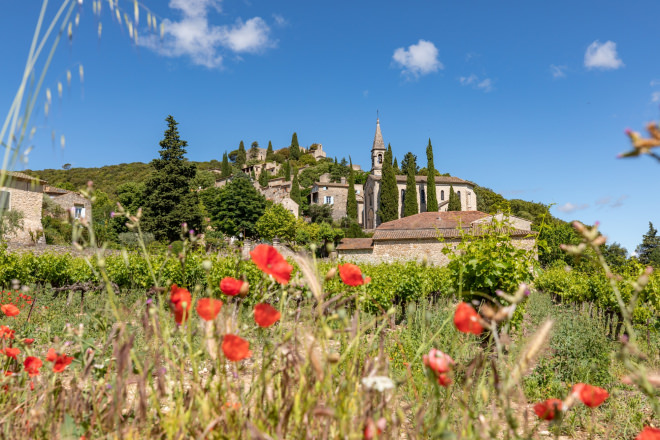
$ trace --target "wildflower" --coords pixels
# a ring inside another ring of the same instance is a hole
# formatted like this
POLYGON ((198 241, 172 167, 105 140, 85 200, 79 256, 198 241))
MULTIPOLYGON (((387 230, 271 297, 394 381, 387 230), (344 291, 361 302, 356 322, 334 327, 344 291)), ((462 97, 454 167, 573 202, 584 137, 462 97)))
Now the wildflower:
POLYGON ((203 298, 198 301, 196 311, 201 318, 206 321, 210 321, 214 320, 219 313, 223 304, 220 300, 209 298, 203 298))
POLYGON ((557 415, 562 409, 563 402, 559 399, 549 399, 545 401, 534 405, 534 411, 540 419, 545 420, 554 420, 557 415))
POLYGON ((260 303, 255 306, 254 311, 254 318, 256 323, 261 327, 269 327, 279 320, 281 316, 279 311, 268 304, 264 303, 260 303))
POLYGON ((660 429, 655 428, 648 426, 646 426, 635 439, 636 440, 660 440, 660 429))
POLYGON ((362 273, 359 267, 353 264, 348 263, 346 264, 338 266, 340 277, 343 283, 350 286, 357 286, 369 283, 372 279, 369 277, 363 277, 362 273))
POLYGON ((586 384, 582 383, 578 383, 573 386, 572 390, 572 394, 579 398, 585 405, 591 408, 594 408, 599 406, 609 397, 609 393, 604 389, 599 387, 586 384))
POLYGON ((9 357, 15 359, 20 352, 20 349, 16 348, 8 347, 4 349, 4 354, 9 357))
POLYGON ((423 363, 436 373, 441 374, 448 373, 454 365, 453 359, 448 355, 439 350, 432 348, 428 355, 423 355, 423 363))
POLYGON ((241 291, 245 283, 244 281, 240 280, 230 277, 226 277, 221 280, 220 287, 221 291, 225 294, 229 296, 235 296, 242 292, 241 291))
POLYGON ((439 374, 437 380, 440 386, 447 387, 452 383, 452 379, 446 374, 439 374))
POLYGON ((362 378, 362 383, 366 388, 370 389, 374 389, 378 391, 378 392, 382 392, 388 389, 393 389, 395 385, 393 381, 389 377, 385 376, 370 376, 362 378))
POLYGON ((363 436, 364 440, 371 440, 382 434, 386 427, 386 419, 381 417, 377 422, 374 422, 372 418, 368 418, 365 424, 365 427, 363 432, 363 436))
POLYGON ((23 341, 24 344, 29 346, 30 345, 34 342, 35 339, 31 338, 25 338, 23 341))
POLYGON ((267 274, 272 276, 279 283, 284 285, 289 282, 293 268, 279 252, 274 247, 264 244, 260 244, 250 253, 252 260, 260 270, 267 274))
POLYGON ((174 283, 171 288, 171 295, 170 300, 171 306, 174 312, 176 324, 182 324, 184 320, 184 315, 187 320, 188 315, 188 311, 190 310, 192 305, 190 292, 187 289, 179 287, 174 283))
POLYGON ((58 356, 54 348, 50 348, 47 353, 46 358, 47 361, 50 362, 54 362, 58 356))
POLYGON ((58 354, 55 360, 54 359, 53 372, 54 372, 58 373, 63 371, 72 362, 74 358, 69 356, 67 356, 64 354, 58 354))
POLYGON ((0 327, 0 338, 3 339, 14 339, 14 335, 15 331, 6 326, 2 325, 0 327))
POLYGON ((1 311, 6 315, 6 316, 11 317, 17 316, 20 312, 19 308, 17 307, 13 304, 4 304, 0 306, 1 311))
POLYGON ((39 368, 42 368, 43 363, 40 359, 32 356, 29 356, 25 359, 23 364, 26 372, 28 373, 31 378, 39 374, 39 368))
POLYGON ((454 317, 454 324, 459 331, 466 333, 480 334, 483 330, 480 320, 479 314, 475 311, 473 307, 465 302, 461 302, 457 307, 454 317))
POLYGON ((223 337, 222 348, 224 355, 225 353, 226 358, 232 361, 239 361, 243 359, 247 358, 251 356, 251 352, 249 349, 249 342, 243 339, 238 336, 232 334, 228 334, 223 337))

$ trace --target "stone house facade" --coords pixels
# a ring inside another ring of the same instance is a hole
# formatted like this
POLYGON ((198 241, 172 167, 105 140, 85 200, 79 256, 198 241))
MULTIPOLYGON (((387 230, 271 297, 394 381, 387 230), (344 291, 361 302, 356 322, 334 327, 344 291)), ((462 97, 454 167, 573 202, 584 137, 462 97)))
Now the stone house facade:
MULTIPOLYGON (((320 176, 319 182, 316 182, 312 188, 309 198, 309 203, 320 205, 324 204, 332 206, 332 215, 333 221, 338 221, 347 216, 346 208, 348 193, 348 185, 346 178, 342 177, 339 183, 330 182, 330 175, 327 173, 320 176)), ((358 220, 360 224, 363 224, 359 221, 363 218, 364 202, 363 194, 364 190, 363 185, 355 184, 356 198, 358 206, 358 220)))
MULTIPOLYGON (((450 259, 442 250, 446 248, 455 249, 462 239, 462 232, 477 236, 483 233, 482 225, 494 221, 496 217, 477 211, 457 211, 455 212, 426 212, 381 224, 376 230, 372 238, 353 239, 349 238, 343 239, 336 249, 340 258, 358 263, 376 263, 387 262, 424 261, 436 265, 447 265, 450 259)), ((527 221, 513 217, 503 218, 506 223, 513 245, 518 248, 536 252, 536 232, 526 229, 518 229, 517 226, 524 226, 527 221)))
POLYGON ((92 208, 90 200, 84 197, 80 193, 49 186, 44 186, 44 192, 48 198, 49 196, 53 202, 58 205, 73 218, 90 223, 92 220, 92 208))
POLYGON ((4 187, 0 187, 0 210, 7 210, 18 211, 23 214, 23 228, 12 235, 4 238, 11 242, 24 243, 32 243, 43 230, 41 222, 43 198, 45 181, 33 177, 19 172, 8 172, 7 181, 4 187))

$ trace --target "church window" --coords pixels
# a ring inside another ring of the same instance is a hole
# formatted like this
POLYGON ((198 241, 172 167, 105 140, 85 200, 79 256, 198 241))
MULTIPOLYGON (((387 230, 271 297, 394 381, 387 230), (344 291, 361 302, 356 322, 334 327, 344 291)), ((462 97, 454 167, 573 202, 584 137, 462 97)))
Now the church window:
POLYGON ((445 195, 444 190, 441 190, 440 197, 440 198, 443 202, 445 199, 445 195))
POLYGON ((461 192, 459 190, 457 193, 459 200, 461 196, 461 192))
POLYGON ((403 189, 401 191, 401 197, 400 197, 402 205, 404 203, 405 195, 406 191, 407 190, 403 189))
POLYGON ((423 188, 420 188, 420 199, 422 204, 425 204, 426 199, 425 192, 423 188))
POLYGON ((382 158, 383 160, 382 154, 378 154, 378 164, 382 164, 382 158))

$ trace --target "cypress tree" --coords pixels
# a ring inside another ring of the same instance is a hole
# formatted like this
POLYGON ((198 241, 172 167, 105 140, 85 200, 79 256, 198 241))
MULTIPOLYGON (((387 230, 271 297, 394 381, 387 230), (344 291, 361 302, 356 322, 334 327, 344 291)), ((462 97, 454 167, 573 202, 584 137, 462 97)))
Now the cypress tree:
POLYGON ((269 186, 268 185, 269 177, 269 172, 264 168, 260 174, 258 179, 260 186, 265 187, 269 186))
POLYGON ((289 156, 291 159, 298 160, 300 157, 301 153, 299 147, 298 141, 297 134, 295 131, 292 136, 291 147, 290 145, 289 152, 289 156))
POLYGON ((435 177, 435 172, 432 147, 430 137, 426 151, 428 163, 427 166, 427 201, 426 203, 428 212, 438 212, 438 204, 436 192, 435 177))
POLYGON ((399 196, 395 171, 392 165, 392 150, 389 144, 385 154, 382 169, 382 181, 380 195, 380 204, 378 211, 378 215, 381 222, 386 222, 398 219, 399 217, 399 196))
POLYGON ((239 146, 238 152, 237 155, 235 163, 240 167, 239 168, 245 164, 247 159, 245 147, 243 142, 241 139, 239 146))
POLYGON ((161 149, 159 158, 152 160, 151 164, 155 171, 145 184, 148 189, 144 203, 144 222, 145 230, 153 233, 156 239, 171 241, 179 239, 181 232, 181 224, 186 222, 189 229, 199 230, 202 223, 202 215, 198 195, 196 191, 190 191, 191 183, 197 172, 197 167, 185 158, 187 142, 180 139, 176 120, 170 114, 166 119, 168 127, 160 144, 161 149))
POLYGON ((349 155, 350 170, 349 171, 348 184, 347 207, 346 205, 347 217, 350 219, 356 221, 358 220, 358 208, 356 196, 355 187, 354 189, 355 179, 354 172, 352 166, 352 161, 349 155))
POLYGON ((259 145, 257 141, 254 141, 251 145, 251 147, 249 151, 249 156, 250 160, 254 160, 258 158, 259 152, 259 145))
POLYGON ((458 194, 454 191, 453 186, 450 186, 450 190, 448 204, 448 211, 460 211, 462 210, 460 198, 459 198, 458 194))
POLYGON ((226 178, 230 176, 231 174, 231 167, 228 160, 228 155, 226 151, 223 155, 223 157, 221 169, 221 176, 222 178, 226 178))
POLYGON ((266 153, 266 161, 273 161, 274 159, 274 153, 272 145, 272 143, 269 139, 269 141, 266 153))
POLYGON ((291 174, 290 163, 288 160, 283 164, 284 176, 286 181, 290 181, 291 179, 291 174))
POLYGON ((301 206, 301 194, 300 187, 298 181, 297 171, 295 167, 292 169, 293 175, 293 179, 291 185, 290 198, 295 201, 298 205, 299 213, 301 206))
POLYGON ((251 172, 250 176, 253 181, 256 180, 256 176, 255 174, 254 167, 251 171, 251 172))
POLYGON ((401 170, 400 169, 396 158, 394 158, 393 164, 392 166, 394 170, 396 175, 400 175, 401 174, 401 170))
POLYGON ((415 176, 416 170, 415 156, 411 154, 405 156, 408 158, 407 165, 407 180, 404 201, 404 217, 414 215, 419 213, 419 209, 417 200, 415 176))

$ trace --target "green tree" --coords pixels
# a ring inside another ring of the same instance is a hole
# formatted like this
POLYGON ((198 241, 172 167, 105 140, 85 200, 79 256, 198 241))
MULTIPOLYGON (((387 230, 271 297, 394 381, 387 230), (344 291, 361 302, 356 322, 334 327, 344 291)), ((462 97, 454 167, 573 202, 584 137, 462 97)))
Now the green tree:
POLYGON ((301 153, 298 142, 297 134, 295 131, 292 136, 292 139, 291 144, 289 150, 289 157, 294 160, 298 160, 301 154, 301 153))
POLYGON ((269 171, 264 168, 261 172, 259 176, 258 183, 259 181, 260 186, 264 187, 268 186, 269 177, 269 171))
POLYGON ((392 152, 391 145, 388 145, 388 148, 385 154, 382 169, 382 182, 380 196, 380 202, 378 211, 378 215, 381 222, 388 222, 399 218, 399 194, 396 179, 395 171, 392 165, 392 152))
POLYGON ((301 195, 300 186, 298 182, 298 173, 296 168, 294 166, 293 171, 293 179, 291 185, 290 198, 298 204, 299 208, 300 213, 301 201, 301 195))
POLYGON ((239 167, 239 168, 243 166, 247 161, 247 157, 245 147, 243 142, 241 139, 239 146, 235 161, 235 162, 239 167))
POLYGON ((407 160, 406 167, 407 174, 406 189, 404 199, 404 211, 403 216, 405 217, 417 214, 419 213, 419 206, 418 208, 415 174, 417 167, 415 162, 416 158, 411 152, 406 155, 407 160))
POLYGON ((255 226, 258 235, 263 239, 271 241, 276 237, 283 241, 289 242, 294 241, 296 234, 296 227, 297 221, 295 216, 280 204, 273 204, 265 210, 264 214, 260 217, 255 226))
POLYGON ((192 190, 204 189, 214 185, 215 183, 215 178, 216 174, 212 172, 204 170, 199 170, 198 168, 197 172, 196 177, 192 180, 191 185, 192 190))
POLYGON ((627 250, 617 242, 613 242, 615 243, 602 245, 601 249, 604 258, 611 269, 615 270, 623 268, 626 264, 627 260, 627 250))
POLYGON ((652 222, 649 222, 649 230, 643 237, 642 243, 636 248, 639 262, 645 265, 651 265, 656 267, 660 267, 660 238, 657 234, 657 229, 654 228, 652 222))
POLYGON ((266 161, 273 161, 274 159, 274 151, 272 145, 272 143, 269 139, 269 141, 266 153, 266 161))
POLYGON ((347 217, 352 220, 357 221, 358 217, 358 206, 356 197, 356 193, 354 185, 355 183, 355 179, 350 156, 349 157, 350 167, 349 171, 348 186, 347 203, 346 207, 347 217))
POLYGON ((229 177, 232 173, 232 169, 230 163, 229 165, 228 155, 226 151, 223 155, 223 157, 221 169, 221 178, 225 178, 229 177))
POLYGON ((151 164, 155 171, 147 181, 145 186, 149 188, 144 201, 144 226, 146 231, 153 233, 156 239, 170 241, 177 240, 181 233, 181 224, 185 222, 190 229, 199 230, 202 224, 202 216, 197 192, 190 191, 191 184, 197 173, 197 167, 185 158, 187 142, 180 139, 176 120, 170 114, 166 119, 168 127, 160 144, 160 158, 152 160, 151 164))
POLYGON ((250 160, 254 160, 258 158, 259 152, 259 145, 257 141, 254 141, 251 145, 249 152, 249 158, 250 160))
POLYGON ((310 219, 312 223, 328 223, 332 224, 332 206, 327 204, 313 204, 309 206, 309 213, 310 219))
POLYGON ((290 181, 291 179, 291 172, 290 163, 288 159, 285 163, 284 161, 283 168, 284 176, 286 181, 290 181))
POLYGON ((428 144, 426 151, 428 164, 427 165, 427 193, 426 210, 429 212, 438 212, 438 204, 436 190, 435 179, 436 171, 434 165, 433 153, 432 146, 430 138, 428 144))
POLYGON ((393 159, 393 164, 392 166, 395 172, 395 175, 399 175, 403 174, 399 166, 396 158, 393 159))
POLYGON ((209 188, 201 193, 202 200, 211 218, 212 226, 227 235, 236 236, 242 233, 244 237, 256 237, 256 222, 264 214, 266 202, 265 198, 256 190, 248 175, 238 172, 228 184, 221 188, 209 188))
POLYGON ((10 238, 20 230, 23 229, 24 221, 24 213, 21 211, 0 209, 0 243, 3 243, 10 238))
POLYGON ((419 171, 419 167, 418 167, 416 162, 418 157, 411 152, 407 152, 401 163, 401 173, 407 175, 408 175, 408 167, 413 165, 413 175, 417 175, 419 171))
POLYGON ((450 190, 447 210, 450 211, 460 211, 462 210, 461 203, 460 199, 457 193, 454 191, 453 186, 450 186, 450 190))

